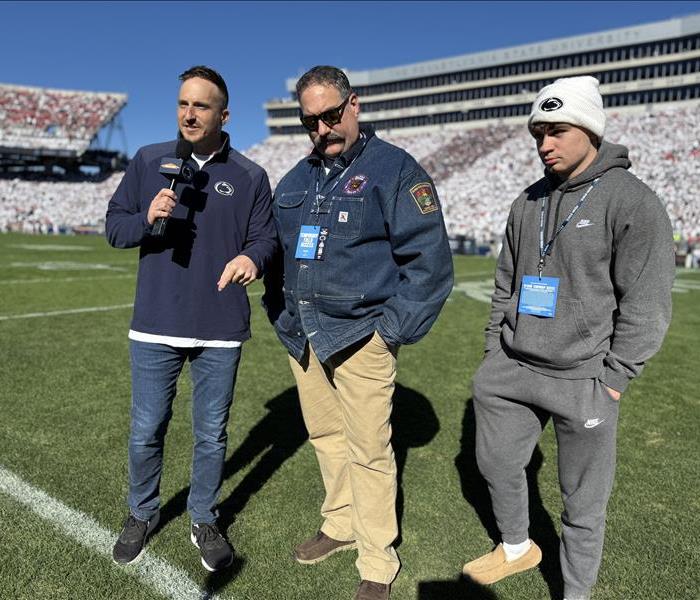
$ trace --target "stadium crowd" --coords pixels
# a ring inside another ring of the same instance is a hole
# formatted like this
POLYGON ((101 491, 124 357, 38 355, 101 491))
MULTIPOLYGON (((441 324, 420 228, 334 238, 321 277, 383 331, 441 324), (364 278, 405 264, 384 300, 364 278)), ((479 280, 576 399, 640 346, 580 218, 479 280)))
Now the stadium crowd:
POLYGON ((109 122, 126 103, 126 96, 122 94, 58 90, 25 87, 12 85, 0 85, 0 147, 63 150, 71 150, 79 154, 84 151, 101 128, 109 122))
MULTIPOLYGON (((501 124, 471 129, 435 129, 405 133, 398 130, 379 132, 379 136, 405 149, 414 156, 433 177, 444 209, 449 236, 474 239, 477 244, 497 243, 501 239, 510 204, 520 191, 521 181, 535 181, 542 172, 542 166, 532 150, 533 142, 524 125, 501 124)), ((629 146, 633 172, 654 189, 666 206, 675 231, 691 244, 700 241, 700 201, 696 195, 700 184, 700 144, 695 133, 700 129, 700 106, 658 107, 651 112, 610 113, 605 139, 629 146)), ((86 179, 79 181, 0 179, 0 231, 14 230, 42 232, 55 227, 68 229, 81 225, 101 226, 107 201, 123 175, 115 174, 101 183, 86 179)), ((309 140, 303 136, 269 138, 244 153, 267 170, 273 190, 284 173, 312 149, 309 140)))
POLYGON ((123 177, 123 172, 113 174, 102 180, 86 177, 68 175, 57 178, 48 178, 41 176, 0 179, 0 232, 14 231, 28 233, 55 233, 70 232, 82 227, 87 227, 97 231, 103 231, 107 202, 123 177))
MULTIPOLYGON (((398 130, 379 133, 380 137, 405 149, 418 159, 434 180, 443 205, 448 233, 452 236, 462 236, 475 239, 477 243, 488 243, 501 238, 510 205, 519 192, 522 181, 534 181, 542 172, 542 165, 532 151, 533 142, 524 125, 499 124, 475 129, 452 129, 405 133, 398 130)), ((647 113, 612 113, 608 120, 606 139, 629 147, 633 172, 650 185, 666 205, 675 230, 686 239, 700 238, 700 201, 696 195, 700 180, 700 144, 695 133, 700 127, 700 105, 659 109, 647 113)), ((273 186, 286 171, 311 148, 305 138, 281 139, 271 138, 249 150, 246 154, 267 169, 273 186)))

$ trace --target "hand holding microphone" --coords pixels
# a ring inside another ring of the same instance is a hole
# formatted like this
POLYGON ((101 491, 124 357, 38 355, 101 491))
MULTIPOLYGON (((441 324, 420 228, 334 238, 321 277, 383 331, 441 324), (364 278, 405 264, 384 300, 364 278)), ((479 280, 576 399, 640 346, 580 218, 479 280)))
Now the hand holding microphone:
POLYGON ((154 230, 156 221, 165 221, 171 214, 173 209, 177 202, 177 196, 172 189, 162 188, 152 201, 147 214, 147 220, 150 225, 154 225, 154 230))
POLYGON ((151 235, 155 237, 164 237, 167 221, 177 201, 177 197, 174 191, 177 181, 181 177, 184 161, 189 158, 193 150, 193 144, 181 137, 176 144, 176 158, 162 158, 159 173, 171 179, 170 187, 161 189, 151 203, 147 217, 149 224, 153 225, 151 235))

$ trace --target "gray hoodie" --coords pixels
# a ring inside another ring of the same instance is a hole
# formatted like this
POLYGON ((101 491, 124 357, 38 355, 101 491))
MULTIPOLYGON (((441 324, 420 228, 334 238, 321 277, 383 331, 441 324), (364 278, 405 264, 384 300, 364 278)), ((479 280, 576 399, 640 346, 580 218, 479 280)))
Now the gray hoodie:
POLYGON ((628 150, 623 146, 602 142, 595 160, 583 173, 566 182, 547 176, 525 190, 512 205, 496 273, 490 320, 486 330, 486 353, 501 343, 522 364, 535 371, 554 377, 569 379, 598 378, 609 387, 622 392, 660 347, 671 318, 671 290, 675 269, 672 228, 664 207, 654 193, 629 171, 628 150), (600 178, 582 205, 556 239, 546 260, 543 276, 560 278, 555 318, 549 318, 516 312, 523 275, 537 275, 542 197, 547 198, 545 244, 596 178, 600 178))

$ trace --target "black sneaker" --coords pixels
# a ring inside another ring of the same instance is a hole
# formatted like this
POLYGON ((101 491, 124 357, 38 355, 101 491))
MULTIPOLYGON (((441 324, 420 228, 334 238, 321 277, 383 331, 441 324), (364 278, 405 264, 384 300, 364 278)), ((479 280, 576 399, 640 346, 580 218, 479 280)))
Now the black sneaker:
POLYGON ((113 548, 113 561, 118 564, 123 565, 131 564, 138 561, 143 553, 147 539, 157 525, 159 520, 159 512, 151 520, 147 521, 140 520, 130 514, 127 518, 122 531, 118 539, 113 548))
POLYGON ((225 568, 231 565, 233 561, 233 552, 231 547, 218 530, 215 524, 193 524, 191 530, 191 540, 193 544, 199 548, 201 555, 201 561, 204 568, 211 572, 225 568))

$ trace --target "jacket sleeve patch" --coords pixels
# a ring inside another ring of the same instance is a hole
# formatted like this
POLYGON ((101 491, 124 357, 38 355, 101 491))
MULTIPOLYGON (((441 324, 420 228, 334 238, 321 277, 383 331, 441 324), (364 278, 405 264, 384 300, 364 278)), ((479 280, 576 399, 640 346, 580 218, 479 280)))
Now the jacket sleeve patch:
POLYGON ((419 209, 422 214, 427 214, 438 210, 439 209, 432 186, 429 182, 423 182, 415 185, 409 190, 419 209))

